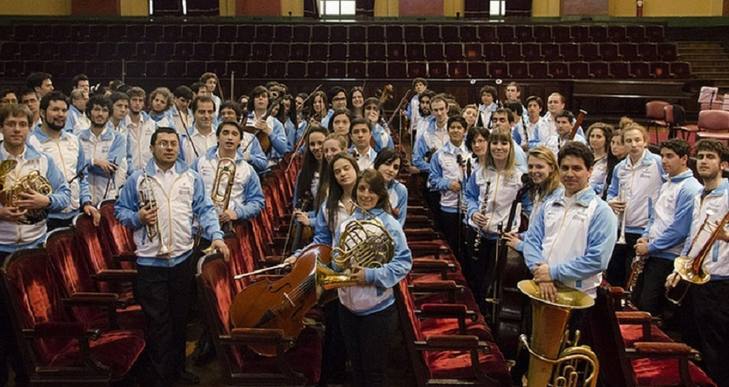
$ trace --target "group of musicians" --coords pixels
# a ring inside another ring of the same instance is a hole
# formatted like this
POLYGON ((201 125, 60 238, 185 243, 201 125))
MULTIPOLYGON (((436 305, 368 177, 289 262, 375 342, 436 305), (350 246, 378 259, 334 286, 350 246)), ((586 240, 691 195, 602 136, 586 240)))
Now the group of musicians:
MULTIPOLYGON (((503 102, 495 86, 482 87, 479 103, 461 108, 452 96, 432 92, 423 78, 413 80, 414 95, 401 113, 410 124, 401 132, 413 139, 412 156, 394 147, 395 134, 378 98, 366 98, 361 87, 291 95, 285 85, 272 81, 236 101, 223 101, 215 94, 219 78, 207 72, 192 87, 158 88, 148 94, 142 88, 116 84, 90 91, 88 76, 75 76, 70 100, 53 88, 51 74, 32 73, 20 104, 10 98, 0 99, 0 184, 0 263, 15 250, 40 246, 49 230, 68 226, 81 211, 99 223, 98 203, 116 198, 115 217, 134 232, 139 276, 134 290, 147 322, 147 353, 157 384, 198 383, 199 378, 185 369, 185 332, 193 291, 193 278, 198 248, 208 245, 229 259, 222 232, 234 221, 254 218, 265 206, 259 175, 265 174, 289 152, 302 156, 301 170, 296 180, 293 217, 302 225, 313 227, 313 242, 337 246, 348 221, 378 218, 394 241, 394 257, 381 268, 352 268, 353 286, 338 290, 339 300, 327 307, 322 384, 342 382, 346 358, 350 359, 354 385, 384 386, 389 340, 398 325, 392 289, 409 271, 413 260, 403 230, 407 214, 408 190, 421 190, 458 260, 484 314, 490 314, 486 299, 498 284, 497 253, 502 241, 520 254, 546 300, 556 300, 556 281, 593 296, 605 279, 612 285, 631 287, 634 306, 666 319, 681 313, 684 337, 694 337, 708 372, 719 385, 729 385, 729 371, 721 361, 729 356, 729 277, 729 182, 721 173, 729 169, 729 149, 719 141, 699 140, 693 153, 685 140, 668 139, 651 152, 646 128, 626 118, 618 127, 598 122, 582 131, 582 120, 566 110, 564 95, 550 93, 545 108, 542 98, 530 95, 523 106, 519 84, 507 84, 503 102), (664 294, 683 278, 673 266, 678 256, 702 260, 708 283, 689 287, 680 309, 671 308, 664 294), (422 186, 404 186, 396 177, 410 159, 409 173, 422 176, 422 186), (696 161, 695 172, 689 168, 692 153, 696 161)), ((13 365, 18 386, 29 380, 18 351, 4 300, 0 296, 0 387, 8 380, 7 364, 13 365)))

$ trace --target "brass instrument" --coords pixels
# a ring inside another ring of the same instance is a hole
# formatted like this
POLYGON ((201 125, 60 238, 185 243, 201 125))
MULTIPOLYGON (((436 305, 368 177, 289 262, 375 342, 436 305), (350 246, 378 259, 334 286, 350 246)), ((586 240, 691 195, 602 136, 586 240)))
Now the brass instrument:
POLYGON ((627 290, 632 293, 634 289, 637 284, 638 279, 640 275, 644 270, 647 258, 649 258, 645 255, 636 255, 633 259, 631 263, 631 269, 626 285, 627 290))
POLYGON ((356 285, 356 280, 347 272, 355 268, 378 268, 388 263, 394 257, 394 241, 382 222, 378 218, 363 220, 351 220, 345 227, 341 234, 339 243, 332 253, 332 260, 338 267, 346 269, 344 273, 339 273, 318 262, 317 267, 317 283, 325 290, 356 285))
POLYGON ((579 338, 579 331, 575 333, 574 341, 567 340, 566 331, 571 312, 575 309, 586 309, 594 306, 594 300, 585 293, 555 282, 557 289, 557 302, 548 302, 541 297, 538 283, 533 280, 522 280, 517 285, 520 291, 531 299, 532 307, 532 337, 528 340, 524 333, 520 337, 522 345, 529 351, 530 357, 528 372, 528 386, 572 386, 596 386, 599 372, 599 361, 595 353, 586 345, 576 345, 579 338))
MULTIPOLYGON (((484 216, 488 205, 488 201, 490 192, 491 181, 490 180, 486 182, 486 187, 483 200, 479 208, 478 212, 484 216)), ((473 246, 474 254, 475 255, 478 255, 480 249, 481 239, 481 227, 477 225, 477 228, 473 246)), ((476 258, 474 255, 474 260, 476 258)))
MULTIPOLYGON (((139 186, 140 208, 147 207, 158 215, 158 207, 152 185, 151 177, 145 173, 140 181, 139 186)), ((146 224, 146 231, 147 237, 151 240, 158 238, 160 246, 157 255, 160 256, 168 256, 170 252, 165 244, 159 228, 159 215, 157 221, 153 224, 146 224)))
MULTIPOLYGON (((44 195, 50 195, 52 192, 52 187, 47 178, 41 175, 39 171, 35 170, 19 178, 10 184, 6 184, 7 175, 17 167, 17 161, 13 160, 5 160, 0 163, 0 204, 6 207, 15 207, 21 193, 34 191, 44 195)), ((48 213, 47 209, 29 209, 19 222, 22 224, 34 224, 46 219, 48 213)))
MULTIPOLYGON (((667 299, 676 305, 680 305, 688 292, 691 284, 698 285, 702 285, 706 283, 710 280, 710 274, 704 271, 703 265, 705 260, 710 253, 712 245, 716 242, 719 236, 729 221, 729 212, 724 215, 721 221, 717 223, 709 236, 695 257, 685 256, 679 256, 674 261, 674 271, 680 276, 681 280, 677 285, 671 288, 667 288, 665 294, 667 299)), ((711 229, 712 225, 709 221, 709 215, 707 215, 701 227, 697 232, 691 243, 690 247, 688 251, 690 253, 697 241, 698 237, 704 229, 711 229)))
MULTIPOLYGON (((211 199, 220 214, 227 209, 229 205, 233 185, 235 180, 236 164, 233 159, 224 157, 219 159, 214 180, 213 182, 211 194, 211 199)), ((229 222, 222 226, 227 233, 231 228, 231 223, 229 222)))

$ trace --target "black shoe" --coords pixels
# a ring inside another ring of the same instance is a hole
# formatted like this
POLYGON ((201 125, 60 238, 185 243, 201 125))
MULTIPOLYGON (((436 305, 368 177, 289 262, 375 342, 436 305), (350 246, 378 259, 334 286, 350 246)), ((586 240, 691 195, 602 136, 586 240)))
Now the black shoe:
POLYGON ((178 375, 177 382, 177 383, 185 385, 195 385, 200 384, 200 377, 188 371, 183 371, 178 375))

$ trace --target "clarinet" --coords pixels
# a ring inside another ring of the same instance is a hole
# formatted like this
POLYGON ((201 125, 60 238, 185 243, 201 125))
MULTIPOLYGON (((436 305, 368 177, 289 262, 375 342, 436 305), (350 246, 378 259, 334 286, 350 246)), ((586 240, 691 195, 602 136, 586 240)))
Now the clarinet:
MULTIPOLYGON (((486 187, 483 199, 479 208, 478 213, 484 215, 488 206, 488 202, 490 191, 491 182, 490 180, 486 182, 486 187)), ((474 256, 475 257, 477 256, 480 250, 481 238, 481 226, 476 226, 476 233, 473 246, 474 256)))

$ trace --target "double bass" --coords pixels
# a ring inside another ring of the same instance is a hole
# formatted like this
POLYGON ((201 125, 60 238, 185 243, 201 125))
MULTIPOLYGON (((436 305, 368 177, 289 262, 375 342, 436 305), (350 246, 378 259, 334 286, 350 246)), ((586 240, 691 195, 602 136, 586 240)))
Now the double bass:
MULTIPOLYGON (((257 281, 245 288, 234 297, 229 313, 231 324, 234 328, 257 328, 280 329, 285 337, 296 338, 304 328, 303 318, 318 301, 317 288, 317 265, 319 261, 325 262, 330 259, 331 247, 326 245, 310 245, 302 253, 293 265, 291 271, 280 279, 274 280, 265 279, 257 281)), ((271 357, 276 355, 277 348, 271 345, 262 344, 258 345, 249 345, 250 349, 259 355, 271 357)))

